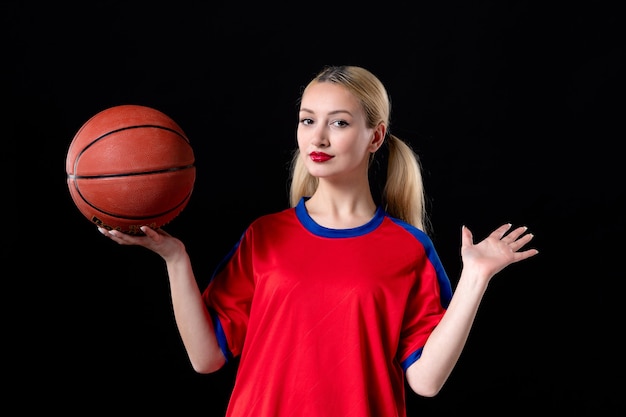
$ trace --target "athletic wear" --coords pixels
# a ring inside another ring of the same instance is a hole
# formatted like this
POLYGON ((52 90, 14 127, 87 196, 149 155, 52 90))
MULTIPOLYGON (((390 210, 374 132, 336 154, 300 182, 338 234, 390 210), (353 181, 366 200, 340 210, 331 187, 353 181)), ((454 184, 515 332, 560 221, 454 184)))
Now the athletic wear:
POLYGON ((367 225, 349 229, 329 229, 319 225, 308 215, 303 198, 296 207, 258 218, 248 227, 237 244, 216 271, 203 295, 212 316, 220 345, 227 358, 240 356, 239 366, 227 413, 227 417, 382 417, 405 416, 404 372, 409 365, 418 360, 425 342, 443 315, 452 295, 451 285, 432 243, 425 233, 390 216, 380 207, 367 225))

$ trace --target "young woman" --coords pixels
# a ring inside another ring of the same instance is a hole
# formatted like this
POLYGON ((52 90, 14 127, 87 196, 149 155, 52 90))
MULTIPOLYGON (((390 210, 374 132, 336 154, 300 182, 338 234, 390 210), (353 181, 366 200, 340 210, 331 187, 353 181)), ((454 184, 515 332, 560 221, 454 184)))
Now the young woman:
POLYGON ((338 416, 406 416, 404 378, 415 393, 429 397, 438 394, 459 358, 483 296, 492 277, 507 266, 538 254, 536 249, 523 249, 533 238, 524 228, 503 224, 476 245, 468 228, 461 228, 462 271, 453 295, 451 284, 428 235, 421 173, 418 158, 407 144, 389 132, 390 102, 386 89, 372 73, 362 67, 344 66, 324 68, 305 88, 300 101, 297 146, 292 162, 290 208, 255 219, 217 269, 206 289, 199 289, 184 244, 161 229, 141 228, 146 236, 132 236, 112 230, 98 230, 121 245, 141 245, 159 254, 166 262, 176 323, 193 368, 201 374, 216 371, 232 358, 241 357, 226 416, 338 416), (387 169, 382 196, 374 195, 369 168, 384 144, 387 152, 387 169))

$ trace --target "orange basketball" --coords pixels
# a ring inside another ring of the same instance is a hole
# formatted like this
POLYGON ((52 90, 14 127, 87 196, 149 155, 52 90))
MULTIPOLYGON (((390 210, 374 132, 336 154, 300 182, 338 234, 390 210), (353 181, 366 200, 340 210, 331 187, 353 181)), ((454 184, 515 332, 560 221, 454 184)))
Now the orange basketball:
POLYGON ((140 227, 146 225, 156 229, 163 226, 179 215, 189 202, 193 190, 196 174, 194 152, 186 135, 176 122, 164 113, 149 107, 134 105, 121 105, 103 110, 92 117, 78 130, 69 147, 66 159, 67 184, 72 198, 79 211, 90 221, 96 225, 130 234, 142 234, 140 227))

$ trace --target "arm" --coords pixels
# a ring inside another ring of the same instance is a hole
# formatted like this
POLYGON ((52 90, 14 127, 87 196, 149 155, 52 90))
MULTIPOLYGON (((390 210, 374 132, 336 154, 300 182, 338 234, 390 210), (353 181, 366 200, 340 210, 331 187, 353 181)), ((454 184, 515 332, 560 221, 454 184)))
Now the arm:
POLYGON ((520 250, 533 238, 533 234, 525 234, 526 228, 521 226, 509 232, 511 225, 506 224, 493 231, 487 238, 477 244, 473 244, 472 233, 463 226, 461 252, 463 266, 457 286, 447 310, 439 324, 433 331, 425 345, 421 357, 407 369, 406 376, 409 385, 417 394, 428 397, 434 396, 440 391, 456 364, 466 343, 472 325, 485 292, 492 277, 508 265, 521 261, 537 254, 537 249, 520 250))
POLYGON ((219 347, 208 310, 202 298, 200 290, 195 279, 189 256, 182 242, 161 229, 155 230, 145 226, 141 228, 146 236, 137 236, 126 234, 114 230, 98 229, 101 233, 121 245, 137 245, 142 246, 158 254, 165 260, 168 273, 175 320, 184 345, 194 370, 200 373, 207 373, 217 371, 225 362, 225 358, 219 347))

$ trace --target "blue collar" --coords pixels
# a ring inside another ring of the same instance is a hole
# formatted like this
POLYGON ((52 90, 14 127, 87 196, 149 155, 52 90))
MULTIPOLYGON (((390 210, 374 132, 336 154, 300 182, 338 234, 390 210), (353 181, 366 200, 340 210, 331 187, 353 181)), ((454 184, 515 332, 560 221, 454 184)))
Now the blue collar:
POLYGON ((334 229, 325 227, 318 224, 311 218, 306 209, 305 202, 311 197, 302 197, 295 208, 296 216, 304 227, 309 231, 317 236, 331 238, 340 238, 355 237, 367 234, 377 228, 382 222, 384 220, 385 214, 384 210, 379 205, 372 219, 368 222, 358 227, 345 229, 334 229))

